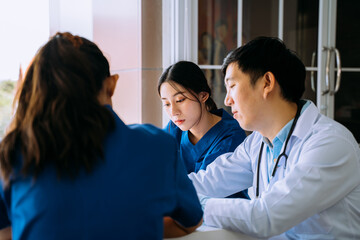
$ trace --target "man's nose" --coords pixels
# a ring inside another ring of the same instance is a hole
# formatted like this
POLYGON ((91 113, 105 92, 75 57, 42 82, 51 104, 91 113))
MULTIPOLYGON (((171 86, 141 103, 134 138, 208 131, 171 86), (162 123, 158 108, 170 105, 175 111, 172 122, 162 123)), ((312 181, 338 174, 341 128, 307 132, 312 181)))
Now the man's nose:
POLYGON ((224 100, 224 104, 227 106, 231 106, 233 103, 233 101, 228 92, 227 93, 224 100))

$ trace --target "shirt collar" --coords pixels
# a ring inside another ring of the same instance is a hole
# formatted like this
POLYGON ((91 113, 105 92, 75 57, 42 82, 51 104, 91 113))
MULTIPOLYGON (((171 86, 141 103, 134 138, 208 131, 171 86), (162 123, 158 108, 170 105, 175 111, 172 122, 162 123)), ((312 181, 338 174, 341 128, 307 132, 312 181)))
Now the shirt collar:
MULTIPOLYGON (((282 146, 286 139, 290 131, 291 126, 294 120, 294 118, 293 118, 283 127, 275 137, 272 144, 271 142, 268 138, 264 137, 263 138, 264 143, 268 145, 269 148, 273 149, 276 146, 274 145, 281 146, 282 146)), ((303 105, 301 110, 299 119, 301 119, 300 118, 305 110, 309 107, 312 102, 307 100, 303 100, 306 102, 303 105)), ((297 135, 294 130, 293 135, 297 135)), ((298 121, 296 125, 300 124, 299 123, 299 120, 298 121)), ((298 129, 296 126, 295 127, 295 129, 298 129)))
POLYGON ((290 130, 292 123, 294 119, 292 119, 284 126, 276 136, 273 141, 272 143, 268 138, 264 137, 263 136, 263 141, 267 144, 269 148, 273 149, 276 146, 282 146, 285 141, 288 134, 290 130))

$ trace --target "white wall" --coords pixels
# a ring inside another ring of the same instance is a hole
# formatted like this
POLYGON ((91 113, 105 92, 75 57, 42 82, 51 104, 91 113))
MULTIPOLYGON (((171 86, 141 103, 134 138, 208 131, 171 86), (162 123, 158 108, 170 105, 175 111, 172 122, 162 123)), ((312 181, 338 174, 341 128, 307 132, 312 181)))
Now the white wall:
POLYGON ((126 123, 150 123, 161 126, 161 104, 156 89, 157 81, 162 71, 161 47, 162 43, 161 24, 161 0, 37 0, 0 0, 0 79, 18 79, 19 65, 22 64, 24 70, 39 48, 53 35, 58 31, 62 32, 67 31, 87 38, 95 42, 109 60, 112 74, 118 73, 120 77, 113 98, 113 108, 126 123))
POLYGON ((50 35, 54 35, 57 31, 64 32, 71 32, 72 34, 81 36, 91 40, 93 39, 93 23, 92 0, 49 0, 49 5, 50 31, 50 35))
POLYGON ((31 60, 38 50, 49 38, 49 0, 35 0, 31 1, 25 0, 11 0, 13 1, 0 0, 0 80, 4 80, 9 79, 14 80, 18 80, 19 69, 20 63, 24 71, 31 60))

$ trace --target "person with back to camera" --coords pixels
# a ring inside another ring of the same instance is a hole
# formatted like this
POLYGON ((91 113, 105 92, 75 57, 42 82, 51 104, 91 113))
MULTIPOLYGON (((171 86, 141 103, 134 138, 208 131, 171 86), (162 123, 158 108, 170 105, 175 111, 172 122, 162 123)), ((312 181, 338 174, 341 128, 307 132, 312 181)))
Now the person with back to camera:
POLYGON ((255 237, 281 239, 360 239, 360 148, 353 135, 344 126, 321 114, 316 106, 310 101, 300 99, 305 89, 305 67, 299 58, 285 46, 283 42, 277 38, 259 37, 230 53, 225 60, 222 68, 227 91, 225 102, 231 108, 235 118, 243 129, 253 131, 233 153, 224 154, 219 157, 203 171, 189 175, 197 191, 204 210, 204 224, 242 232, 255 237), (226 194, 253 186, 255 198, 250 201, 243 199, 223 199, 226 194))
POLYGON ((159 129, 150 125, 125 125, 112 109, 111 97, 114 91, 118 75, 110 75, 108 62, 98 47, 87 39, 67 33, 57 33, 37 53, 26 74, 19 96, 14 121, 9 131, 0 144, 1 183, 0 196, 0 236, 4 238, 12 232, 12 239, 163 239, 164 216, 172 217, 165 230, 165 236, 188 233, 193 231, 202 223, 202 211, 195 191, 187 175, 182 161, 178 159, 177 145, 173 138, 159 129))
MULTIPOLYGON (((215 103, 211 97, 211 91, 203 72, 195 63, 184 61, 179 61, 173 65, 169 66, 160 77, 158 85, 158 91, 166 111, 170 119, 171 119, 164 130, 175 137, 180 147, 180 158, 184 161, 188 173, 195 172, 196 174, 199 170, 204 169, 221 154, 233 151, 245 138, 246 134, 240 127, 237 121, 223 109, 218 109, 215 103)), ((247 190, 231 193, 231 197, 235 197, 248 198, 247 190)))

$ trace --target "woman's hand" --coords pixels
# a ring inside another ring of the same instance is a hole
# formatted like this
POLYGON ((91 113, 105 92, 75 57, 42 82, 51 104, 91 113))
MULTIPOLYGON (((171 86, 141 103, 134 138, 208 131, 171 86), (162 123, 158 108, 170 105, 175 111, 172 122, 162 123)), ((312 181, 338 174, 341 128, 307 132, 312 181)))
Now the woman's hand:
POLYGON ((184 227, 180 224, 178 223, 170 217, 164 217, 164 238, 168 238, 179 237, 184 236, 193 232, 202 224, 203 220, 202 218, 199 223, 195 226, 191 227, 184 227))
POLYGON ((7 227, 5 228, 0 230, 0 240, 10 240, 12 239, 11 232, 11 227, 7 227))

